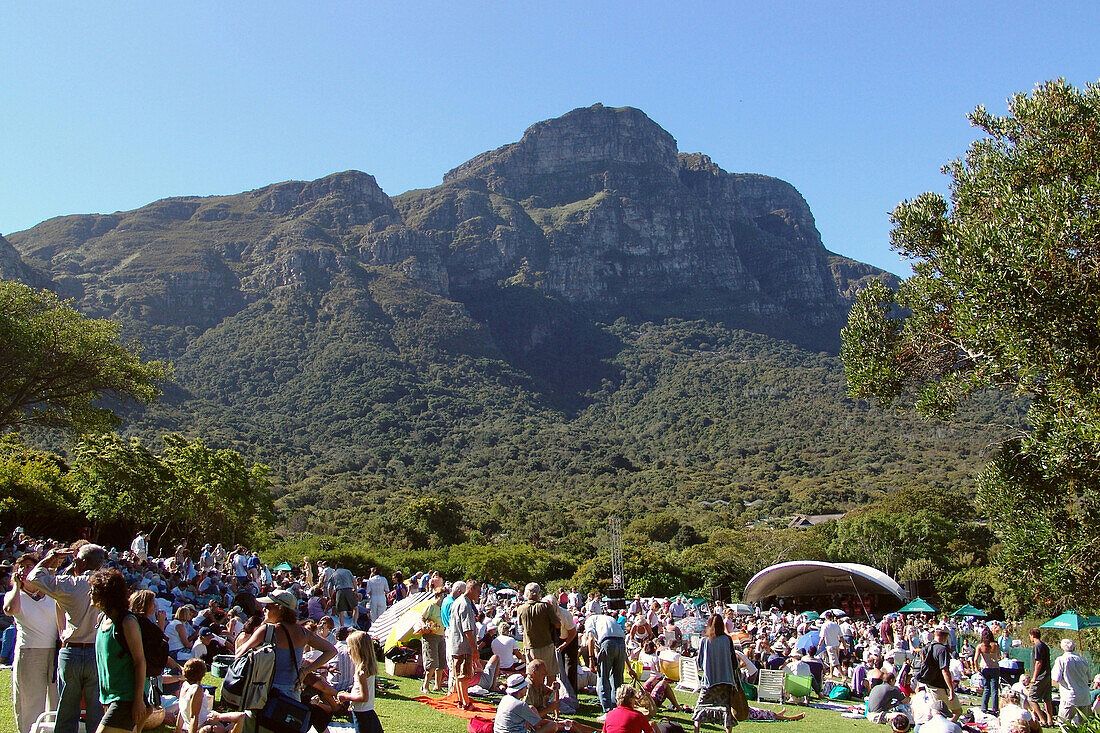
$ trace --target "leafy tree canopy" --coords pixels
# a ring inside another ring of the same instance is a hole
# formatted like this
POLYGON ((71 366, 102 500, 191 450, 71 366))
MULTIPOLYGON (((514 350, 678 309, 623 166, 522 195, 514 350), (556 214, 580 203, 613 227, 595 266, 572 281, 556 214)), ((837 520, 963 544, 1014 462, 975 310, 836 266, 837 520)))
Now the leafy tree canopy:
POLYGON ((63 301, 49 291, 38 291, 15 281, 0 281, 0 432, 29 425, 48 425, 82 432, 108 428, 118 424, 118 419, 110 409, 99 404, 103 397, 134 399, 148 404, 160 394, 156 385, 167 376, 168 367, 160 362, 142 362, 135 346, 119 343, 119 326, 113 322, 88 318, 74 309, 70 301, 63 301))
POLYGON ((952 178, 950 200, 929 192, 901 204, 893 211, 892 247, 913 262, 914 273, 896 292, 874 285, 860 295, 842 334, 842 353, 851 397, 875 397, 883 403, 909 405, 926 417, 949 417, 961 398, 991 387, 1027 399, 1027 430, 1005 444, 1002 456, 988 467, 980 483, 980 502, 1003 544, 1001 561, 1008 569, 1035 551, 1039 566, 1017 577, 1016 592, 1037 604, 1096 603, 1100 561, 1085 549, 1100 542, 1100 388, 1100 87, 1090 84, 1082 91, 1061 80, 1040 85, 1033 93, 1012 96, 1007 116, 996 116, 979 106, 969 119, 986 134, 944 170, 952 178))

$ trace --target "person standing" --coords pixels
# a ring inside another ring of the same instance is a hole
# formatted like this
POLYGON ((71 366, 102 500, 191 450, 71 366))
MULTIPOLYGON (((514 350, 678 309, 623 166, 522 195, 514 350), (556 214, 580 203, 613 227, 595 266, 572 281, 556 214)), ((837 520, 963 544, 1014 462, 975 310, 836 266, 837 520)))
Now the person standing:
POLYGON ((559 668, 559 675, 564 674, 570 685, 572 690, 577 691, 577 675, 579 663, 579 646, 577 626, 572 614, 562 605, 558 603, 553 595, 548 595, 544 600, 556 611, 560 623, 559 638, 557 644, 555 657, 560 654, 565 667, 564 671, 559 668))
POLYGON ((468 686, 471 680, 477 677, 480 671, 480 661, 477 655, 477 612, 475 601, 480 595, 481 586, 479 582, 471 579, 466 582, 466 592, 454 599, 450 611, 450 619, 446 634, 448 655, 450 660, 451 675, 455 693, 458 699, 457 705, 460 709, 468 710, 471 706, 468 690, 468 686))
POLYGON ((1049 647, 1042 641, 1040 631, 1036 629, 1031 629, 1028 634, 1032 642, 1031 669, 1031 681, 1028 690, 1028 696, 1033 711, 1042 727, 1052 727, 1054 714, 1053 707, 1050 653, 1049 647))
POLYGON ((64 622, 61 638, 62 647, 58 656, 58 673, 59 695, 58 714, 55 724, 55 733, 77 733, 82 700, 93 701, 87 708, 87 730, 96 730, 102 717, 102 708, 94 702, 100 697, 99 679, 95 655, 96 631, 102 614, 91 602, 90 575, 102 567, 106 559, 106 551, 98 545, 86 544, 77 549, 70 571, 63 573, 55 573, 60 565, 75 554, 71 550, 51 549, 27 575, 26 586, 33 591, 43 592, 56 601, 64 622))
POLYGON ((131 543, 130 550, 136 559, 138 563, 143 564, 147 562, 148 558, 148 534, 143 532, 139 531, 131 543))
POLYGON ((972 660, 974 667, 980 671, 983 684, 982 711, 989 715, 997 715, 1000 708, 999 703, 1000 671, 1000 648, 994 638, 993 632, 988 628, 984 628, 981 633, 981 640, 975 649, 972 660))
POLYGON ((56 602, 41 591, 28 588, 25 575, 38 559, 34 554, 23 554, 16 563, 12 587, 3 599, 3 613, 14 617, 17 630, 12 673, 12 693, 18 733, 27 733, 42 712, 56 709, 58 698, 56 681, 50 678, 59 635, 56 618, 56 602))
MULTIPOLYGON (((95 658, 99 682, 99 702, 105 707, 97 733, 128 733, 135 730, 140 730, 148 712, 144 699, 146 664, 140 628, 137 618, 129 610, 129 594, 124 576, 116 569, 100 569, 91 574, 88 579, 91 603, 105 615, 97 630, 95 640, 95 658)), ((85 700, 89 713, 96 706, 93 701, 85 700)))
POLYGON ((389 591, 389 585, 385 577, 379 574, 377 567, 372 567, 367 582, 367 593, 370 600, 370 608, 371 622, 373 623, 379 619, 386 610, 387 606, 387 598, 389 591))
POLYGON ((737 722, 733 709, 734 686, 741 683, 731 639, 725 632, 723 619, 719 614, 713 614, 708 621, 701 641, 697 664, 701 675, 701 683, 699 695, 692 717, 695 733, 699 731, 704 719, 716 714, 722 714, 725 732, 730 733, 737 722))
POLYGON ((524 633, 524 651, 527 662, 538 658, 547 664, 547 672, 551 679, 555 679, 558 673, 557 654, 557 645, 561 623, 556 608, 541 599, 542 594, 541 587, 536 583, 528 583, 524 591, 525 603, 518 608, 517 616, 524 633))
POLYGON ((943 702, 952 715, 953 719, 962 714, 963 710, 961 702, 955 692, 955 682, 950 670, 951 660, 951 653, 948 646, 949 636, 947 629, 941 627, 934 632, 934 642, 923 651, 922 675, 918 682, 924 684, 933 697, 943 702))
POLYGON ((1055 660, 1051 669, 1051 680, 1059 686, 1059 717, 1068 723, 1072 723, 1078 719, 1083 720, 1092 716, 1090 685, 1090 668, 1088 662, 1080 655, 1075 652, 1075 641, 1063 637, 1060 643, 1063 654, 1055 660))
POLYGON ((622 684, 627 658, 624 632, 615 619, 605 613, 597 613, 586 617, 584 630, 588 637, 588 654, 590 660, 596 660, 597 672, 597 694, 603 713, 598 719, 601 723, 606 716, 616 705, 616 692, 622 684))
POLYGON ((355 579, 351 571, 344 566, 343 562, 338 561, 336 571, 332 574, 330 581, 336 619, 339 626, 353 627, 358 606, 358 597, 355 591, 355 579), (345 615, 347 620, 345 625, 345 615))
POLYGON ((835 676, 841 676, 840 669, 840 652, 842 640, 841 626, 834 620, 832 611, 826 611, 823 615, 823 622, 820 629, 820 643, 824 648, 824 652, 829 669, 829 674, 835 676))
POLYGON ((423 662, 425 675, 420 692, 425 695, 430 691, 437 692, 442 691, 442 676, 447 667, 446 642, 443 634, 444 628, 442 623, 441 604, 446 592, 441 587, 435 591, 433 601, 421 613, 421 623, 423 662))

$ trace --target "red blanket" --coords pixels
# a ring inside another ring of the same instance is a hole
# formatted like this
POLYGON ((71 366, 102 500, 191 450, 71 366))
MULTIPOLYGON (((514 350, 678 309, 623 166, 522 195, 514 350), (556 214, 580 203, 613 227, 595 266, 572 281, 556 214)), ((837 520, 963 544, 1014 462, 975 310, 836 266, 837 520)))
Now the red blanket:
MULTIPOLYGON (((495 717, 497 707, 488 703, 480 702, 475 698, 471 698, 472 705, 468 711, 457 708, 457 695, 449 695, 442 698, 434 698, 426 696, 415 697, 413 700, 427 705, 445 714, 455 717, 466 719, 471 719, 475 717, 485 718, 491 720, 495 717)), ((574 721, 571 729, 579 733, 594 733, 596 729, 574 721)))

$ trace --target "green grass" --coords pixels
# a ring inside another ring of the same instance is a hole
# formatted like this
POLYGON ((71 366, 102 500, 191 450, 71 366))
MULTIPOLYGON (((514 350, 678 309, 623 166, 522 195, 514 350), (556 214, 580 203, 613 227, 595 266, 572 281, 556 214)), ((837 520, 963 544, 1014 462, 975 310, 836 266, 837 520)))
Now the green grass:
MULTIPOLYGON (((398 687, 377 696, 376 710, 386 733, 423 733, 427 732, 460 733, 466 730, 466 721, 442 714, 411 699, 419 695, 419 680, 403 678, 385 678, 396 683, 398 687)), ((864 720, 854 720, 841 717, 838 712, 793 706, 786 706, 788 713, 805 712, 807 717, 802 721, 785 724, 784 729, 825 733, 838 733, 858 730, 882 732, 882 728, 864 720)), ((1 670, 0 675, 0 733, 16 731, 10 691, 10 670, 1 670)), ((595 719, 601 711, 593 695, 581 695, 581 712, 573 719, 600 729, 595 719)), ((689 714, 668 714, 670 719, 680 722, 687 731, 691 729, 689 714)), ((739 730, 760 728, 771 723, 740 723, 739 730)), ((683 703, 692 704, 696 696, 678 692, 678 699, 683 703)), ((205 682, 218 685, 220 680, 208 676, 205 682)), ((171 729, 163 726, 154 733, 168 733, 171 729)), ((721 730, 721 727, 704 726, 702 730, 721 730)), ((770 708, 775 707, 765 704, 759 706, 770 708)))

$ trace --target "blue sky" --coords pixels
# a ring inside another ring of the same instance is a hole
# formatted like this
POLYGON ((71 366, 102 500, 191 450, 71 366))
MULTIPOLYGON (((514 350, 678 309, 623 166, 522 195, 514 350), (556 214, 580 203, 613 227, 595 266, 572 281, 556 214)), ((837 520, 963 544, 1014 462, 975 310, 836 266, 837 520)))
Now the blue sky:
POLYGON ((311 179, 348 168, 366 171, 390 194, 438 184, 444 172, 479 153, 516 140, 531 123, 595 103, 638 107, 673 135, 684 152, 703 151, 728 171, 766 173, 794 183, 810 204, 827 248, 903 274, 908 269, 888 247, 888 212, 901 200, 927 190, 947 190, 940 166, 963 153, 976 134, 964 116, 979 103, 1001 113, 1008 95, 1060 75, 1079 86, 1100 79, 1100 3, 976 3, 504 2, 388 3, 363 1, 351 3, 5 3, 0 10, 0 232, 19 231, 55 215, 131 209, 165 196, 234 193, 289 179, 311 179))

